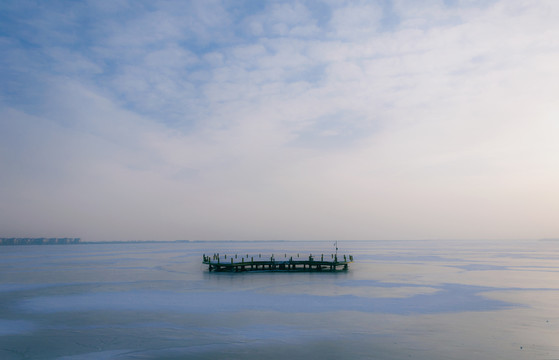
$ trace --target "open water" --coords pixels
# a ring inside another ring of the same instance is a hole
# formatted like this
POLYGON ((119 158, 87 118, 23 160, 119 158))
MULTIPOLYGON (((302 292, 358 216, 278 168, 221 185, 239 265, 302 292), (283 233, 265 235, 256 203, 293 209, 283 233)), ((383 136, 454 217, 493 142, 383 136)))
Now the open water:
POLYGON ((559 359, 559 241, 464 242, 454 241, 386 241, 352 242, 339 242, 341 254, 354 255, 355 261, 347 272, 327 273, 210 273, 201 263, 203 254, 296 254, 331 254, 333 242, 214 242, 56 245, 48 246, 5 246, 0 248, 0 359, 340 359, 559 359))

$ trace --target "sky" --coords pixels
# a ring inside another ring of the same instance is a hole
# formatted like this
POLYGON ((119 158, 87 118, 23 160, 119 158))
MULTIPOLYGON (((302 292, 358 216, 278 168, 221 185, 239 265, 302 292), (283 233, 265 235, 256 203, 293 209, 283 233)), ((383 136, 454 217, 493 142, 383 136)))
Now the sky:
POLYGON ((81 237, 83 241, 120 240, 303 240, 530 239, 559 238, 559 2, 554 0, 529 1, 401 0, 341 1, 125 1, 44 1, 8 0, 0 2, 0 237, 81 237))

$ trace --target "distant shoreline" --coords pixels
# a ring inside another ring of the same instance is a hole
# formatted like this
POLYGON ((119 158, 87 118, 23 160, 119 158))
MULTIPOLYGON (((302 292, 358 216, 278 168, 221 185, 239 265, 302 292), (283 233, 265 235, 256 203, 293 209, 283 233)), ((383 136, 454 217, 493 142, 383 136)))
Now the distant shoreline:
MULTIPOLYGON (((15 238, 0 238, 0 246, 19 246, 38 245, 42 246, 47 245, 82 245, 105 244, 137 244, 160 243, 158 244, 167 243, 201 243, 210 242, 214 243, 227 242, 243 243, 252 242, 259 242, 263 240, 134 240, 96 241, 81 241, 81 238, 15 238)), ((289 240, 266 240, 269 242, 286 242, 289 240)))
MULTIPOLYGON (((172 243, 254 243, 261 242, 276 243, 309 241, 310 242, 326 242, 337 241, 332 239, 322 240, 124 240, 102 241, 82 241, 81 238, 30 238, 0 237, 0 246, 15 246, 38 245, 42 246, 47 245, 83 245, 106 244, 151 244, 155 243, 159 244, 172 243)), ((552 242, 559 242, 559 238, 542 238, 540 239, 525 239, 521 240, 517 239, 503 240, 505 239, 487 241, 529 241, 552 242)), ((413 242, 420 241, 442 241, 440 240, 424 239, 426 240, 344 240, 347 241, 382 242, 386 241, 393 242, 409 241, 413 242)), ((461 240, 449 239, 445 241, 470 241, 468 240, 461 240)), ((478 240, 469 240, 472 241, 480 241, 478 240)))
POLYGON ((63 245, 78 244, 81 242, 81 238, 71 237, 63 237, 59 238, 55 237, 12 237, 10 238, 6 237, 2 237, 0 240, 0 246, 14 246, 37 245, 63 245))

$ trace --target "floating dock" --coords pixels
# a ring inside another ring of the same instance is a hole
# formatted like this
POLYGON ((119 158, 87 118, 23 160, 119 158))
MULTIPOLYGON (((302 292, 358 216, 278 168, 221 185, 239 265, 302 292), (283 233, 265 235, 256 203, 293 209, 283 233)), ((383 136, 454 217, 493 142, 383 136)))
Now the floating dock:
POLYGON ((268 271, 291 272, 325 272, 344 271, 348 270, 349 263, 353 262, 353 256, 333 254, 325 256, 323 253, 319 256, 310 255, 304 258, 300 258, 298 253, 296 256, 288 256, 286 253, 282 258, 278 259, 273 255, 263 257, 260 253, 256 256, 241 256, 235 255, 231 256, 223 255, 217 253, 210 256, 203 255, 203 264, 208 265, 209 271, 224 272, 268 271))

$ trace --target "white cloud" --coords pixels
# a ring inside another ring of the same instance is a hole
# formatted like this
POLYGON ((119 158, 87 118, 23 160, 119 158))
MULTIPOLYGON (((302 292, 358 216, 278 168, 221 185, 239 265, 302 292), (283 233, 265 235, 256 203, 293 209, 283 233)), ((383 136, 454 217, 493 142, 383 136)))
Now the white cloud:
POLYGON ((319 34, 319 29, 316 25, 316 22, 309 10, 301 2, 285 2, 283 3, 274 3, 268 4, 268 8, 265 12, 247 17, 244 21, 248 30, 251 35, 259 37, 274 37, 278 36, 283 37, 307 37, 319 34))
POLYGON ((382 9, 375 4, 368 3, 356 5, 350 2, 333 10, 332 16, 330 23, 334 37, 352 41, 359 40, 370 37, 378 30, 380 21, 382 17, 382 9))
POLYGON ((105 11, 88 44, 69 46, 44 19, 40 23, 54 39, 42 49, 54 66, 43 67, 28 48, 17 47, 18 41, 5 41, 4 75, 17 79, 24 78, 16 60, 24 58, 34 80, 39 86, 40 101, 28 104, 3 89, 3 176, 1 228, 16 232, 26 230, 25 214, 33 220, 35 234, 73 229, 80 236, 95 239, 125 238, 258 239, 274 238, 307 239, 554 237, 559 230, 552 216, 557 212, 559 169, 554 155, 559 150, 558 107, 555 94, 559 93, 557 4, 553 2, 526 3, 512 1, 448 6, 439 1, 423 3, 396 1, 393 5, 394 24, 387 31, 382 8, 365 3, 336 4, 320 15, 299 2, 275 3, 246 16, 219 3, 194 2, 183 9, 180 3, 155 4, 151 11, 123 4, 128 15, 120 24, 105 11), (15 139, 26 145, 18 148, 15 139))

